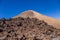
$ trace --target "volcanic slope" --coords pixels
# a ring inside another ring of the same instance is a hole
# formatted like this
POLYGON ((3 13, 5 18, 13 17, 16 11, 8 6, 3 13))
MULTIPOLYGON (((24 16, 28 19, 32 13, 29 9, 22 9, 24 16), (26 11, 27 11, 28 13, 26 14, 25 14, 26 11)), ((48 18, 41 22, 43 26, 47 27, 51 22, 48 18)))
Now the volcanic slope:
POLYGON ((23 12, 12 18, 22 17, 27 18, 28 17, 32 18, 36 18, 40 20, 44 20, 46 22, 50 25, 54 26, 56 28, 60 29, 60 20, 55 19, 51 17, 46 16, 40 13, 36 12, 32 10, 28 10, 28 11, 23 12))
POLYGON ((53 26, 49 25, 45 22, 43 20, 35 19, 37 18, 32 18, 26 17, 28 18, 17 17, 19 18, 7 19, 0 19, 0 40, 60 40, 60 29, 54 28, 53 26))

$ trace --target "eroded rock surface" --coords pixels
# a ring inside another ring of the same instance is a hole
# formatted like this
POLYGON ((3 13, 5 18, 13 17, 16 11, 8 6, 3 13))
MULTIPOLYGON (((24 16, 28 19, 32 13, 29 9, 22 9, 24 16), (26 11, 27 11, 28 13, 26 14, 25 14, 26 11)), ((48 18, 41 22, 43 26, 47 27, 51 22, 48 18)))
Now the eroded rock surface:
MULTIPOLYGON (((47 23, 42 20, 39 20, 35 18, 31 18, 27 17, 29 18, 25 18, 17 17, 19 18, 8 19, 4 20, 6 19, 1 20, 3 19, 0 19, 0 40, 56 40, 56 37, 58 40, 58 36, 60 38, 60 29, 57 29, 52 26, 47 24, 47 23)), ((59 39, 59 40, 60 40, 60 39, 59 39)))

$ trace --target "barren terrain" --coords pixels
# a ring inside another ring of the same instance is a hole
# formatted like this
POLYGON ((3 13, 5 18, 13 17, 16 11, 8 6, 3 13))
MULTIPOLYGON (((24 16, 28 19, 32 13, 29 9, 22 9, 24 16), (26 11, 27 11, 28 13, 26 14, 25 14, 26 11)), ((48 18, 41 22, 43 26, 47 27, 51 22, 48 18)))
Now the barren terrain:
POLYGON ((54 28, 53 26, 49 25, 47 24, 49 23, 47 23, 42 20, 41 20, 34 18, 28 18, 30 17, 26 18, 18 17, 19 18, 7 19, 0 19, 0 40, 60 40, 60 29, 54 28))
POLYGON ((40 20, 44 20, 46 22, 50 25, 52 25, 56 28, 60 29, 60 20, 54 19, 54 18, 43 15, 40 13, 36 12, 32 10, 27 10, 29 11, 21 12, 23 13, 16 15, 18 16, 16 16, 12 18, 22 17, 27 18, 28 17, 32 18, 36 18, 40 20))

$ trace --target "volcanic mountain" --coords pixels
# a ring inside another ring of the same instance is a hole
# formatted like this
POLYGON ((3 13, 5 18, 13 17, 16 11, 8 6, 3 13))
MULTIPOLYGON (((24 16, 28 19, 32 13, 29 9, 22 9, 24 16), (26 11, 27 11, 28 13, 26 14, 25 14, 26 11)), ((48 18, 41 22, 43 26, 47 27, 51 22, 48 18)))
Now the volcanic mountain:
POLYGON ((55 19, 44 15, 32 10, 28 10, 28 11, 23 12, 18 15, 12 18, 24 17, 23 18, 31 17, 29 18, 36 18, 40 20, 44 20, 46 22, 50 25, 54 26, 56 28, 60 29, 60 20, 55 19))
POLYGON ((60 40, 60 29, 56 29, 59 28, 60 28, 60 24, 59 26, 60 21, 57 20, 49 17, 47 16, 45 16, 34 11, 30 10, 31 11, 26 11, 17 16, 14 17, 9 19, 4 19, 6 18, 0 19, 0 40, 60 40), (53 26, 52 27, 52 25, 53 25, 53 26), (57 28, 54 28, 55 27, 57 28))

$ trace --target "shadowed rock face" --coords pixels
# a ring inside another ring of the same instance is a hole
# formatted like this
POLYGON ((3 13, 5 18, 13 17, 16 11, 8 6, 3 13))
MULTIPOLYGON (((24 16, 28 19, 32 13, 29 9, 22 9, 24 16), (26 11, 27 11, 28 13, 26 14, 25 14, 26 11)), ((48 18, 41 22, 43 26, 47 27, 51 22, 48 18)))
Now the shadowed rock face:
POLYGON ((6 20, 8 19, 2 19, 4 20, 0 19, 0 40, 53 40, 57 38, 58 39, 57 37, 60 37, 60 29, 57 29, 52 26, 47 24, 47 23, 42 20, 39 20, 35 18, 28 18, 30 17, 26 18, 19 17, 17 18, 10 19, 6 20))

